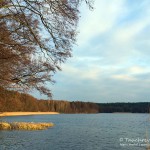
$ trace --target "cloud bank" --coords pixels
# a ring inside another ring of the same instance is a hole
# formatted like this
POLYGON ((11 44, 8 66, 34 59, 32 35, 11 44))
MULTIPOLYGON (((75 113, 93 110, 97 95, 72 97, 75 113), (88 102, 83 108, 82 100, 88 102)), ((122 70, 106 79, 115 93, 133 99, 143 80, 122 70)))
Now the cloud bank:
POLYGON ((149 20, 150 12, 150 1, 148 0, 95 0, 94 11, 89 11, 85 4, 80 8, 81 16, 78 29, 80 32, 77 38, 77 46, 74 46, 73 56, 67 63, 62 65, 62 72, 57 73, 55 76, 56 84, 51 87, 54 96, 53 99, 77 100, 99 102, 127 102, 150 101, 150 62, 150 18, 149 20))

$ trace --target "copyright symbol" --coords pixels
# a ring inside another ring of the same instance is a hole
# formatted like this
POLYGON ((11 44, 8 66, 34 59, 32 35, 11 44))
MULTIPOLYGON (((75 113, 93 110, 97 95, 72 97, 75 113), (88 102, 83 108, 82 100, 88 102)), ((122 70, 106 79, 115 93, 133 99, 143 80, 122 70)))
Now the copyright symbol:
POLYGON ((123 142, 123 138, 120 138, 120 142, 123 142))

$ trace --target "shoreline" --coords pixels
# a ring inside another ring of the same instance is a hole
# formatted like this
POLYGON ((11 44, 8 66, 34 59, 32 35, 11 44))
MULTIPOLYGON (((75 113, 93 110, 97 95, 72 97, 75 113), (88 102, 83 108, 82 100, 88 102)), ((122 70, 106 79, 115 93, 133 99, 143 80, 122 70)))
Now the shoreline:
POLYGON ((0 117, 13 116, 22 116, 35 115, 49 115, 60 114, 57 112, 0 112, 0 117))

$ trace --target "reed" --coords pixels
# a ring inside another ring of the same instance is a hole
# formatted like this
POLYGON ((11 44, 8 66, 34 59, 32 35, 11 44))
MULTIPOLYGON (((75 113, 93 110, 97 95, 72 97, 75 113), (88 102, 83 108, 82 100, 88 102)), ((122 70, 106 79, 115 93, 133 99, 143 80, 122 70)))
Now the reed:
POLYGON ((0 130, 42 130, 46 129, 50 127, 52 127, 55 125, 52 123, 40 123, 26 122, 14 122, 10 123, 6 122, 0 122, 0 130))

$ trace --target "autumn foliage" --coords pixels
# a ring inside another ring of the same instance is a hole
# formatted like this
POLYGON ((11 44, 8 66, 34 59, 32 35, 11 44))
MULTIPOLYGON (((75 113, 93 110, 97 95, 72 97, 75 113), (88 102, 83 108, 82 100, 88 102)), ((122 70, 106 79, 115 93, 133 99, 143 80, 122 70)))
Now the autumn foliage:
POLYGON ((30 95, 21 93, 15 91, 11 91, 5 90, 6 89, 0 87, 0 112, 15 112, 19 111, 28 112, 39 112, 37 111, 46 112, 51 112, 70 113, 97 113, 99 112, 99 108, 97 104, 92 103, 88 102, 79 102, 81 101, 73 102, 66 101, 48 100, 39 100, 35 98, 30 95))
POLYGON ((60 70, 60 64, 65 62, 66 58, 71 57, 72 48, 76 41, 76 37, 77 33, 76 29, 79 18, 79 6, 82 1, 86 2, 90 8, 92 8, 90 0, 31 0, 0 0, 0 86, 8 89, 9 88, 16 90, 20 90, 24 92, 34 89, 38 90, 41 93, 51 97, 51 93, 50 89, 46 87, 46 83, 54 83, 52 77, 56 71, 60 70))

